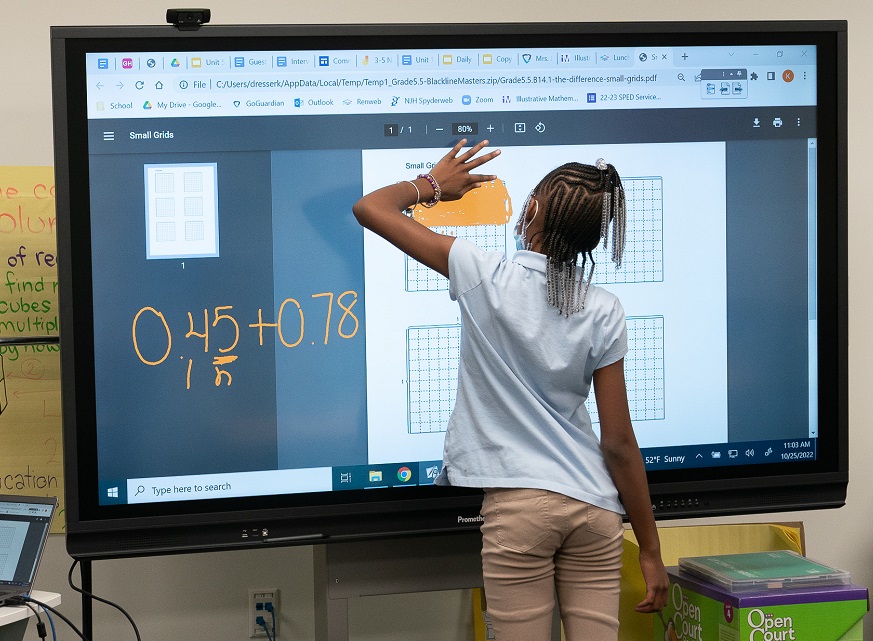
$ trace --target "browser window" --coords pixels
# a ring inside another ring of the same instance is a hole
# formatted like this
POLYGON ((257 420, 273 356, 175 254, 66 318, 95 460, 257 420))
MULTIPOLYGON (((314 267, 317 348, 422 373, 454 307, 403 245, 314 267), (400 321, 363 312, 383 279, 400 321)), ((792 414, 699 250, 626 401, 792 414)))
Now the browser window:
MULTIPOLYGON (((545 173, 564 162, 608 159, 621 173, 628 198, 628 236, 623 267, 615 271, 598 253, 594 282, 618 294, 626 309, 630 347, 626 365, 631 416, 649 470, 815 459, 817 430, 815 280, 816 52, 814 45, 547 49, 89 53, 86 57, 92 252, 102 260, 93 277, 98 437, 99 474, 105 505, 430 484, 440 467, 445 430, 454 399, 460 338, 459 312, 448 296, 448 282, 356 225, 349 208, 363 193, 426 172, 458 139, 486 140, 504 152, 488 166, 500 179, 478 190, 461 218, 443 210, 416 212, 421 223, 511 257, 513 224, 528 193, 545 173), (747 399, 764 393, 744 372, 748 353, 762 356, 784 402, 764 435, 747 399), (192 447, 210 443, 209 455, 191 459, 191 450, 166 451, 181 424, 192 447), (755 233, 772 225, 792 242, 762 250, 755 233), (784 327, 776 342, 762 340, 762 328, 775 317, 784 327), (754 282, 755 274, 784 274, 779 282, 754 282), (250 447, 240 449, 236 429, 245 429, 250 447), (119 291, 117 274, 136 286, 119 291), (761 300, 777 306, 761 317, 761 300)), ((596 432, 599 426, 593 392, 585 406, 596 432)))

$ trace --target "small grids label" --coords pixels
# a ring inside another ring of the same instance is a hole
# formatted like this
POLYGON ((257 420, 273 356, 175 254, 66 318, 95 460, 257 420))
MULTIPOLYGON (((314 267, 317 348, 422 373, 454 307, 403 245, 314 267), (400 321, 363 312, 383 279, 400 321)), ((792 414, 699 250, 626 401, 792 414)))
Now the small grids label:
MULTIPOLYGON (((650 317, 627 317, 628 341, 628 353, 625 358, 625 373, 630 413, 632 421, 661 420, 665 419, 664 382, 664 319, 661 315, 650 317)), ((599 423, 593 386, 586 404, 592 423, 599 423)))
POLYGON ((459 325, 411 327, 407 329, 408 406, 408 430, 410 434, 445 432, 455 402, 457 385, 461 330, 459 325))

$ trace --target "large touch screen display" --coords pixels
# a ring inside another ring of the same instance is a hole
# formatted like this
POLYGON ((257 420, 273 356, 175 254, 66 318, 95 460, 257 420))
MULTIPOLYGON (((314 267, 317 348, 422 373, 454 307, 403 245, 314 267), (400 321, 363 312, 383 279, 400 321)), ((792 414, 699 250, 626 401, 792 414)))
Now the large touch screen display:
MULTIPOLYGON (((500 178, 460 201, 415 214, 423 224, 511 257, 514 216, 537 179, 562 162, 608 159, 624 176, 629 214, 626 260, 619 270, 601 266, 594 279, 620 296, 628 315, 627 375, 632 419, 650 469, 764 463, 794 452, 816 456, 815 245, 816 204, 807 198, 816 176, 816 47, 803 43, 790 46, 297 51, 96 52, 87 56, 98 463, 103 503, 169 501, 429 484, 441 464, 443 436, 454 401, 460 333, 457 305, 449 299, 447 281, 358 227, 349 213, 352 202, 368 191, 424 172, 459 138, 488 139, 504 153, 489 166, 500 178), (733 374, 749 353, 756 353, 780 400, 780 421, 751 382, 733 374), (783 328, 774 343, 760 341, 771 322, 783 328), (730 274, 729 265, 740 265, 752 278, 730 274)), ((596 427, 596 408, 591 397, 587 404, 596 427)))

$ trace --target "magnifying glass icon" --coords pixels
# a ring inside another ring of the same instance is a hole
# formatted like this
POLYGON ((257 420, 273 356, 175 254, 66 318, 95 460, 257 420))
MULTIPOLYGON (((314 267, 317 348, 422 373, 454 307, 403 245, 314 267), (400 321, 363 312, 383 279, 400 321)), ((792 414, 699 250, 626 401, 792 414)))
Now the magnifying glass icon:
POLYGON ((677 75, 677 79, 680 81, 684 82, 685 80, 684 73, 680 73, 677 75))
POLYGON ((143 493, 145 489, 143 485, 139 485, 135 494, 135 496, 137 496, 142 493, 143 493))

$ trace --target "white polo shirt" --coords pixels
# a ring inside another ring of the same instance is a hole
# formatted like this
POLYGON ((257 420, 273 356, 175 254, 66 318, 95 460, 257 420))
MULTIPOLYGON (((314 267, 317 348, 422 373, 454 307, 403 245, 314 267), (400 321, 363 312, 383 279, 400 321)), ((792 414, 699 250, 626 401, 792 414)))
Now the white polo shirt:
POLYGON ((447 430, 444 453, 444 468, 436 483, 470 487, 536 488, 554 491, 615 512, 623 512, 615 486, 606 466, 585 405, 594 370, 622 359, 628 350, 625 312, 616 296, 592 284, 588 292, 584 309, 567 317, 547 303, 546 256, 535 252, 519 251, 508 261, 502 253, 485 252, 466 240, 455 239, 449 254, 450 296, 459 303, 462 317, 461 352, 456 403, 447 430))

